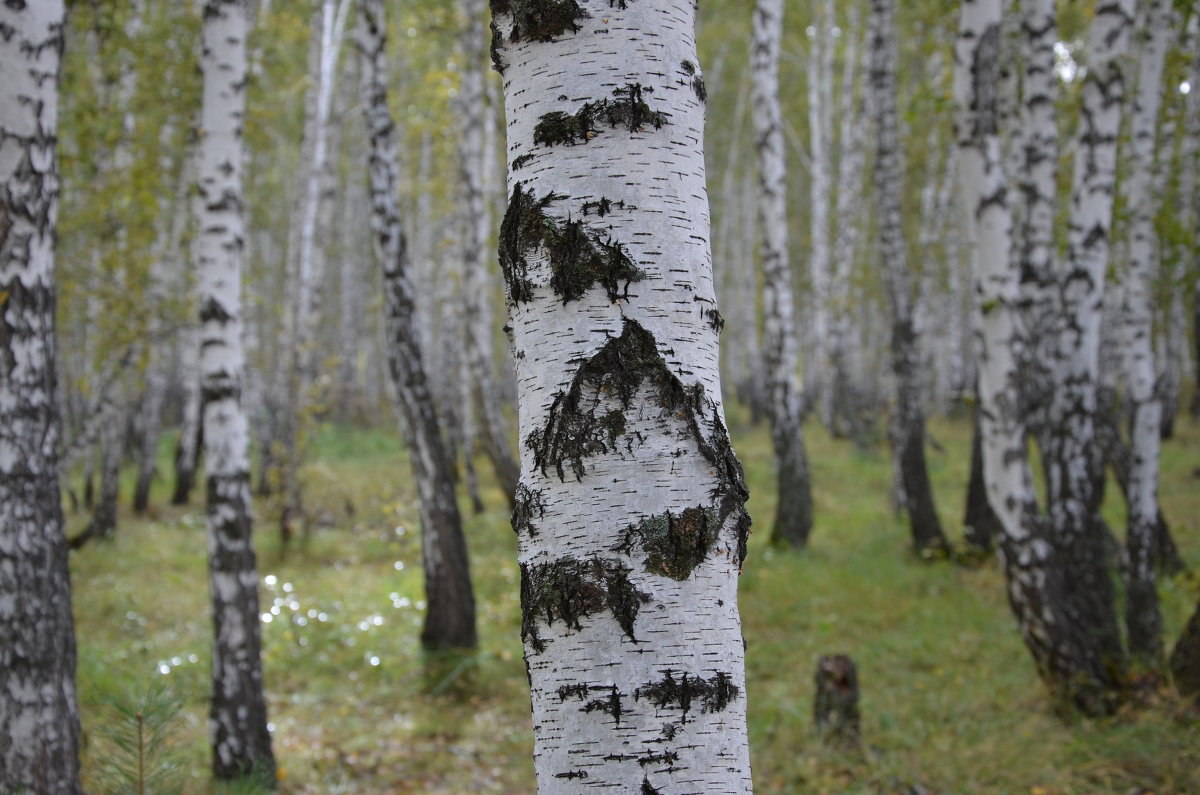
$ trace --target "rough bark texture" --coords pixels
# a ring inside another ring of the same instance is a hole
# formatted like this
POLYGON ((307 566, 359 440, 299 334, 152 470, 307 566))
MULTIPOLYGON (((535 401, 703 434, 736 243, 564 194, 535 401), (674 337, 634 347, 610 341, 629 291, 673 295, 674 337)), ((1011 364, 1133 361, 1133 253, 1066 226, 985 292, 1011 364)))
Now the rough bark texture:
POLYGON ((465 227, 462 248, 464 276, 462 297, 465 305, 465 361, 470 374, 469 383, 480 424, 481 441, 492 466, 501 489, 511 504, 515 495, 520 472, 519 464, 511 453, 493 367, 494 340, 493 315, 488 299, 491 281, 488 271, 490 257, 486 244, 492 232, 492 216, 485 201, 484 185, 486 180, 484 70, 486 61, 485 0, 459 0, 465 19, 461 42, 464 61, 459 106, 462 135, 459 154, 460 176, 464 193, 465 227))
POLYGON ((1020 214, 1014 217, 1015 250, 1019 264, 1021 316, 1026 341, 1019 349, 1022 377, 1021 396, 1032 434, 1040 437, 1051 392, 1050 372, 1047 365, 1055 356, 1054 318, 1056 313, 1055 238, 1055 220, 1057 209, 1059 148, 1056 104, 1059 91, 1054 45, 1058 39, 1055 0, 1021 0, 1022 102, 1020 108, 1021 148, 1018 171, 1012 176, 1020 201, 1020 214))
POLYGON ((777 509, 771 537, 773 543, 799 548, 806 545, 813 523, 811 484, 801 422, 801 395, 796 381, 798 342, 794 319, 794 297, 788 251, 787 193, 784 131, 779 96, 778 71, 783 21, 783 0, 758 0, 754 11, 751 56, 753 117, 757 143, 759 176, 758 213, 761 236, 760 248, 763 278, 763 310, 765 318, 763 344, 764 361, 777 473, 777 509))
POLYGON ((897 389, 890 434, 902 505, 908 516, 914 551, 923 556, 938 556, 949 549, 938 518, 925 459, 925 422, 921 404, 918 339, 913 317, 906 249, 901 214, 902 166, 897 123, 895 0, 871 0, 870 83, 873 110, 877 121, 875 184, 878 215, 879 252, 891 321, 891 363, 897 389))
POLYGON ((744 484, 723 420, 718 364, 719 319, 713 295, 703 154, 704 100, 694 44, 694 0, 630 0, 586 12, 572 3, 493 0, 497 64, 504 77, 508 141, 510 205, 500 234, 519 391, 523 470, 513 519, 520 546, 524 643, 532 694, 536 776, 540 792, 744 793, 751 790, 745 722, 744 654, 736 601, 737 575, 745 550, 744 484), (574 142, 535 143, 538 125, 576 131, 586 129, 574 142))
POLYGON ((426 377, 416 325, 415 299, 410 278, 411 267, 398 205, 399 173, 395 127, 387 101, 386 25, 383 0, 358 0, 362 70, 362 101, 369 135, 369 172, 373 231, 383 270, 389 369, 396 395, 397 410, 406 438, 420 505, 427 612, 421 638, 426 648, 473 647, 476 643, 475 605, 469 575, 467 551, 455 494, 452 466, 445 450, 426 377))
POLYGON ((64 8, 61 0, 43 0, 37 3, 10 3, 0 10, 0 68, 6 76, 0 86, 0 666, 4 683, 0 690, 0 791, 80 794, 78 753, 80 728, 75 686, 75 651, 67 545, 63 530, 57 457, 61 431, 57 404, 54 257, 54 230, 59 189, 56 152, 59 71, 63 47, 64 8))
POLYGON ((208 553, 214 630, 210 724, 214 777, 226 780, 252 774, 274 781, 275 771, 263 689, 256 561, 252 535, 247 423, 241 402, 244 362, 241 334, 241 282, 244 227, 242 212, 243 137, 242 126, 245 106, 247 11, 244 0, 206 0, 203 9, 201 68, 203 80, 197 231, 194 255, 200 307, 200 359, 206 472, 208 553))
MULTIPOLYGON (((1059 545, 1063 537, 1039 511, 1026 449, 1026 415, 1021 406, 1021 289, 1010 253, 1012 224, 1000 146, 996 102, 1001 17, 999 0, 970 0, 963 4, 956 53, 955 94, 959 110, 957 126, 963 199, 966 206, 977 297, 981 315, 978 331, 980 416, 984 471, 989 500, 1002 525, 1001 554, 1007 580, 1009 599, 1023 637, 1040 672, 1056 698, 1092 715, 1111 711, 1122 676, 1119 643, 1114 659, 1107 630, 1114 618, 1111 605, 1096 618, 1094 589, 1110 588, 1070 563, 1077 547, 1059 545)), ((1094 563, 1103 567, 1102 554, 1094 563)), ((1088 526, 1097 536, 1100 528, 1088 526)))
POLYGON ((817 731, 825 743, 840 750, 850 751, 859 748, 861 735, 860 728, 859 691, 856 666, 851 658, 845 655, 823 656, 819 659, 815 675, 814 722, 817 731))
POLYGON ((1087 664, 1109 705, 1124 684, 1125 659, 1115 613, 1114 599, 1098 514, 1103 470, 1094 428, 1097 394, 1101 313, 1109 251, 1116 172, 1116 151, 1124 89, 1124 59, 1133 27, 1133 0, 1102 3, 1096 10, 1089 45, 1090 61, 1082 92, 1082 104, 1074 171, 1066 261, 1057 271, 1058 302, 1057 355, 1052 359, 1054 387, 1044 434, 1043 460, 1046 473, 1048 506, 1057 562, 1071 587, 1064 609, 1072 625, 1087 629, 1087 664))
POLYGON ((1143 5, 1139 35, 1137 82, 1131 107, 1130 131, 1132 138, 1122 190, 1130 215, 1126 248, 1128 272, 1123 282, 1124 353, 1126 357, 1129 401, 1132 414, 1131 439, 1132 456, 1128 489, 1126 620, 1129 650, 1135 665, 1150 672, 1161 671, 1165 661, 1161 617, 1155 579, 1158 520, 1158 475, 1161 440, 1162 405, 1157 392, 1153 344, 1153 293, 1159 270, 1154 218, 1157 205, 1151 196, 1164 62, 1170 31, 1169 0, 1150 0, 1143 5))

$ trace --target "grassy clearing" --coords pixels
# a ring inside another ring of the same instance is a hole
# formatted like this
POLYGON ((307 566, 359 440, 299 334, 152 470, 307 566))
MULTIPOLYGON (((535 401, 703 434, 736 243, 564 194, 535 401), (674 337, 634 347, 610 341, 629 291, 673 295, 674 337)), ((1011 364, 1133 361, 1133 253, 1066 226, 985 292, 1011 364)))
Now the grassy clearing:
MULTIPOLYGON (((885 449, 863 452, 809 428, 818 522, 811 549, 802 554, 772 552, 766 545, 774 499, 769 437, 733 416, 734 441, 747 469, 757 527, 741 587, 748 652, 751 744, 758 792, 1007 792, 1050 793, 1200 792, 1200 724, 1170 703, 1103 722, 1063 723, 1054 718, 1008 613, 1001 575, 993 563, 974 570, 912 560, 905 530, 888 509, 889 459, 885 449), (849 652, 859 665, 867 755, 857 759, 822 750, 811 736, 811 679, 818 654, 849 652)), ((468 531, 480 617, 481 649, 475 656, 427 658, 416 643, 423 605, 414 493, 402 444, 392 431, 324 429, 306 473, 309 504, 322 526, 282 557, 269 506, 259 506, 259 547, 266 677, 283 793, 530 792, 532 736, 520 642, 515 544, 502 495, 485 480, 487 512, 469 518, 468 531)), ((164 681, 184 705, 170 733, 183 792, 213 792, 207 777, 206 713, 209 623, 202 506, 160 509, 142 521, 125 515, 115 541, 72 554, 87 785, 98 792, 113 751, 100 729, 111 717, 112 694, 145 693, 164 681)), ((1163 504, 1190 566, 1200 569, 1200 492, 1192 471, 1200 462, 1200 426, 1184 421, 1163 453, 1163 504)), ((968 464, 969 424, 963 420, 941 420, 930 429, 942 452, 931 452, 932 474, 948 535, 957 538, 968 464)), ((1174 638, 1198 598, 1200 580, 1183 578, 1162 585, 1167 630, 1174 638)), ((1118 528, 1122 509, 1111 494, 1107 510, 1118 528)), ((158 482, 152 499, 166 502, 167 483, 158 482)), ((73 533, 87 518, 72 516, 73 533)))

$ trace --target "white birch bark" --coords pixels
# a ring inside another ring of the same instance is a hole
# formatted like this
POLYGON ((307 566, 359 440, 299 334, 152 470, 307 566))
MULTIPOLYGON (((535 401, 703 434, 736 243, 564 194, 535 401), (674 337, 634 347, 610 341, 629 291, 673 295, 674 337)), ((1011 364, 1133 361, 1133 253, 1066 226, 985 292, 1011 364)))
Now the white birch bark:
POLYGON ((776 465, 778 503, 772 533, 772 543, 802 548, 806 543, 813 524, 811 488, 801 420, 801 396, 797 378, 798 339, 794 319, 794 296, 788 249, 787 180, 783 119, 780 105, 778 71, 784 16, 783 0, 757 0, 753 17, 751 62, 753 119, 756 134, 759 176, 758 212, 763 283, 764 338, 763 343, 764 364, 776 465))
POLYGON ((1055 221, 1058 197, 1059 136, 1056 106, 1059 92, 1054 46, 1058 39, 1055 0, 1021 0, 1022 36, 1021 81, 1023 92, 1018 123, 1022 133, 1023 155, 1013 183, 1022 199, 1021 212, 1014 229, 1023 308, 1021 321, 1026 329, 1027 344, 1021 354, 1023 372, 1022 400, 1029 418, 1031 431, 1040 436, 1051 389, 1050 374, 1047 364, 1054 358, 1056 300, 1055 251, 1055 221))
POLYGON ((859 76, 863 71, 861 50, 862 32, 858 5, 853 3, 845 30, 846 41, 840 85, 839 116, 839 150, 836 215, 838 220, 833 243, 829 353, 831 371, 830 420, 828 425, 834 436, 849 435, 861 442, 866 438, 862 424, 862 395, 853 363, 857 360, 853 318, 855 309, 852 293, 854 268, 861 239, 862 210, 865 203, 863 184, 866 148, 866 125, 860 121, 866 115, 864 104, 858 90, 859 76))
POLYGON ((1160 670, 1163 662, 1162 621, 1155 584, 1156 533, 1158 518, 1158 471, 1161 442, 1162 406, 1157 391, 1153 344, 1153 291, 1159 274, 1157 237, 1154 225, 1157 203, 1152 199, 1152 187, 1165 58, 1170 32, 1170 5, 1168 0, 1149 0, 1143 4, 1138 55, 1137 80, 1131 108, 1131 139, 1122 192, 1130 213, 1122 315, 1130 408, 1132 412, 1131 444, 1132 460, 1128 498, 1128 557, 1126 621, 1130 651, 1136 664, 1151 670, 1160 670))
POLYGON ((809 406, 815 406, 819 417, 829 428, 829 375, 828 350, 831 261, 829 213, 832 197, 832 96, 834 41, 832 31, 835 25, 833 0, 824 0, 819 14, 814 8, 814 22, 809 42, 809 68, 807 83, 811 167, 810 176, 811 257, 810 261, 811 315, 808 331, 811 342, 804 366, 804 401, 809 406))
POLYGON ((207 531, 214 632, 210 726, 214 776, 222 780, 257 772, 273 780, 275 771, 263 691, 256 563, 251 531, 247 420, 240 401, 245 367, 241 335, 241 286, 244 233, 242 184, 244 152, 242 129, 245 108, 247 12, 244 0, 206 0, 203 11, 201 67, 204 76, 198 175, 199 195, 194 256, 200 311, 200 360, 207 487, 207 531))
POLYGON ((910 526, 914 551, 923 556, 943 554, 948 548, 935 507, 924 452, 925 422, 920 400, 919 341, 914 321, 908 262, 901 215, 902 165, 896 106, 897 102, 896 70, 897 54, 894 0, 871 0, 871 67, 870 82, 871 102, 877 123, 875 185, 878 216, 879 253, 890 318, 891 369, 894 375, 896 400, 891 420, 894 471, 910 526))
POLYGON ((743 793, 751 790, 745 719, 744 653, 736 602, 737 575, 745 549, 744 485, 723 421, 704 167, 702 79, 696 61, 694 0, 639 0, 547 17, 543 5, 494 0, 498 66, 503 70, 508 129, 510 203, 501 232, 501 265, 505 272, 517 372, 523 472, 514 521, 521 545, 523 628, 534 715, 535 767, 540 792, 743 793))
POLYGON ((5 77, 0 84, 0 666, 5 684, 0 690, 0 791, 81 793, 78 755, 80 729, 75 684, 75 649, 67 546, 63 530, 57 458, 61 430, 57 404, 55 315, 55 226, 59 191, 56 144, 64 17, 62 0, 45 0, 35 3, 7 3, 0 11, 0 69, 5 77))

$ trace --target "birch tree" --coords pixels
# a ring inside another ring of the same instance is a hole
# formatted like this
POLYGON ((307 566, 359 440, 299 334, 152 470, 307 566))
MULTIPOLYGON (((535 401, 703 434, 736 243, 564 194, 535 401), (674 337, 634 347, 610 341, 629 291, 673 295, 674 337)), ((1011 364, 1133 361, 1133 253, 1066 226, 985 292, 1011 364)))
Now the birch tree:
POLYGON ((255 774, 274 781, 275 773, 263 688, 256 562, 252 534, 247 422, 241 401, 244 365, 241 331, 241 283, 244 230, 242 199, 244 147, 242 132, 245 105, 247 10, 244 0, 204 0, 201 61, 203 88, 198 172, 197 231, 194 254, 200 309, 200 361, 207 490, 207 533, 214 632, 210 726, 214 777, 223 780, 255 774))
POLYGON ((397 408, 407 442, 420 504, 425 585, 428 608, 421 638, 426 648, 473 647, 476 643, 475 609, 469 574, 467 550, 456 499, 451 459, 447 456, 426 376, 416 322, 415 296, 412 285, 407 244, 398 207, 399 180, 398 149, 393 118, 387 103, 386 22, 383 0, 358 0, 362 70, 362 102, 368 130, 370 191, 372 227, 383 269, 389 371, 395 388, 397 408))
POLYGON ((833 60, 835 41, 832 34, 835 23, 833 0, 824 0, 818 13, 814 7, 814 24, 810 27, 807 87, 811 166, 810 191, 811 233, 810 274, 811 290, 811 320, 808 326, 811 343, 804 367, 804 386, 807 404, 816 407, 818 415, 827 427, 832 427, 829 408, 829 389, 828 342, 832 267, 829 215, 832 200, 833 60))
POLYGON ((745 718, 745 674, 736 589, 748 528, 743 477, 724 424, 718 365, 720 318, 714 299, 703 153, 704 82, 696 59, 693 0, 636 0, 585 9, 576 2, 493 0, 497 67, 503 75, 508 130, 509 198, 500 244, 518 382, 522 468, 513 525, 519 537, 524 645, 532 694, 536 776, 541 793, 600 789, 648 793, 745 793, 751 789, 745 718))
POLYGON ((893 463, 902 506, 908 516, 914 551, 923 556, 944 554, 948 549, 935 506, 925 458, 925 421, 921 404, 918 339, 912 311, 912 301, 906 244, 901 222, 902 160, 897 123, 896 61, 897 53, 894 0, 871 0, 870 83, 872 106, 877 125, 875 172, 874 178, 878 216, 879 251, 891 323, 891 363, 896 385, 896 399, 892 414, 890 434, 893 448, 893 463))
POLYGON ((783 25, 783 0, 757 0, 753 18, 751 59, 753 120, 756 135, 759 175, 758 212, 763 283, 764 332, 762 341, 777 478, 777 507, 771 542, 800 548, 806 545, 813 521, 810 477, 801 421, 801 396, 796 380, 798 342, 794 319, 794 297, 788 251, 787 182, 783 120, 779 97, 778 71, 783 25))
POLYGON ((492 217, 488 210, 484 188, 486 171, 485 122, 486 107, 484 78, 486 41, 484 28, 485 0, 459 0, 464 19, 461 44, 464 61, 460 94, 457 111, 460 116, 459 170, 464 196, 464 232, 462 245, 465 346, 464 355, 469 377, 466 386, 480 421, 481 440, 501 488, 510 502, 516 493, 519 466, 510 451, 493 370, 493 319, 487 299, 490 293, 487 265, 490 259, 485 245, 491 234, 492 217))
POLYGON ((59 185, 56 146, 59 77, 63 48, 64 10, 62 0, 45 0, 35 3, 8 3, 0 11, 0 68, 5 76, 0 88, 0 671, 4 671, 4 687, 0 689, 0 790, 81 794, 78 757, 80 727, 75 684, 76 655, 66 539, 63 530, 57 457, 60 432, 56 372, 54 245, 59 185))
POLYGON ((1123 286, 1124 349, 1132 414, 1131 441, 1132 458, 1128 496, 1126 623, 1130 650, 1136 664, 1152 671, 1160 670, 1163 662, 1162 623, 1155 581, 1158 522, 1158 470, 1161 442, 1162 406, 1157 391, 1153 344, 1153 292, 1158 275, 1158 253, 1154 221, 1156 204, 1151 196, 1164 62, 1170 31, 1170 3, 1166 0, 1144 2, 1140 30, 1136 89, 1131 106, 1131 144, 1127 171, 1121 187, 1130 215, 1126 250, 1128 271, 1123 286))
MULTIPOLYGON (((956 54, 955 88, 961 181, 981 317, 978 329, 980 417, 985 478, 991 505, 1002 525, 1001 551, 1011 604, 1024 639, 1039 670, 1056 697, 1088 714, 1106 714, 1115 707, 1124 678, 1124 661, 1094 515, 1093 493, 1094 461, 1078 458, 1090 452, 1088 444, 1052 448, 1058 459, 1048 463, 1049 516, 1039 511, 1026 449, 1026 414, 1020 398, 1026 385, 1017 353, 1025 343, 1022 334, 1021 264, 1010 256, 1012 226, 998 125, 997 95, 1001 25, 1000 0, 966 0, 963 4, 956 54), (1074 527, 1064 521, 1064 514, 1077 516, 1074 527), (1078 457, 1063 464, 1069 449, 1078 457), (1076 475, 1066 486, 1065 474, 1076 475)), ((1080 156, 1102 172, 1113 152, 1082 150, 1115 142, 1117 120, 1107 102, 1120 103, 1120 73, 1112 71, 1131 8, 1119 5, 1101 8, 1092 29, 1093 66, 1084 89, 1084 123, 1100 127, 1081 130, 1080 156)), ((1059 357, 1050 363, 1058 392, 1073 389, 1072 379, 1091 376, 1091 394, 1077 397, 1082 405, 1062 419, 1070 429, 1047 428, 1047 435, 1090 432, 1095 404, 1094 366, 1082 374, 1071 366, 1069 343, 1083 336, 1081 328, 1098 329, 1099 305, 1090 316, 1075 301, 1071 278, 1064 278, 1061 306, 1076 311, 1065 319, 1059 357)), ((1084 274, 1090 287, 1098 276, 1080 261, 1083 251, 1072 252, 1077 266, 1063 275, 1084 274)), ((1102 195, 1101 176, 1080 169, 1076 180, 1102 195)), ((1092 217, 1104 235, 1111 216, 1092 206, 1092 217)), ((1075 205, 1086 202, 1086 190, 1076 187, 1075 205)), ((1087 297, 1098 304, 1098 293, 1087 297)))

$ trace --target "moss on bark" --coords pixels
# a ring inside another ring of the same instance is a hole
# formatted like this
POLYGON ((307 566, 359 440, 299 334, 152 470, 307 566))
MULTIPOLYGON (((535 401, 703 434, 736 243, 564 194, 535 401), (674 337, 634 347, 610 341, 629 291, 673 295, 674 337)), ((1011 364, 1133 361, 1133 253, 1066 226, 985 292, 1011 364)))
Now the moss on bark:
POLYGON ((613 97, 586 103, 573 113, 554 111, 541 116, 534 130, 533 143, 548 145, 586 143, 600 132, 599 124, 605 123, 612 129, 623 128, 632 133, 643 131, 649 126, 659 129, 667 123, 668 114, 653 110, 646 101, 646 94, 653 93, 653 88, 637 83, 630 83, 613 90, 613 97))
POLYGON ((521 567, 522 639, 538 654, 547 646, 537 631, 537 623, 542 620, 551 625, 561 619, 569 629, 580 630, 582 617, 609 610, 627 636, 635 643, 634 622, 642 604, 650 600, 648 595, 638 590, 629 579, 631 569, 618 561, 595 557, 585 560, 567 557, 548 563, 521 567))
POLYGON ((638 546, 646 553, 645 567, 647 571, 679 580, 687 579, 699 564, 706 558, 720 531, 721 523, 718 511, 709 507, 687 508, 678 515, 668 512, 662 515, 653 516, 627 528, 621 550, 627 554, 638 546))
POLYGON ((633 262, 620 243, 589 228, 582 221, 557 219, 545 212, 551 204, 566 197, 551 193, 539 198, 518 182, 514 188, 500 231, 499 260, 508 288, 509 299, 515 304, 532 300, 533 283, 529 278, 529 257, 536 251, 546 251, 551 271, 550 287, 566 302, 578 299, 596 284, 603 286, 610 300, 615 301, 626 296, 629 284, 642 280, 646 276, 633 262))

